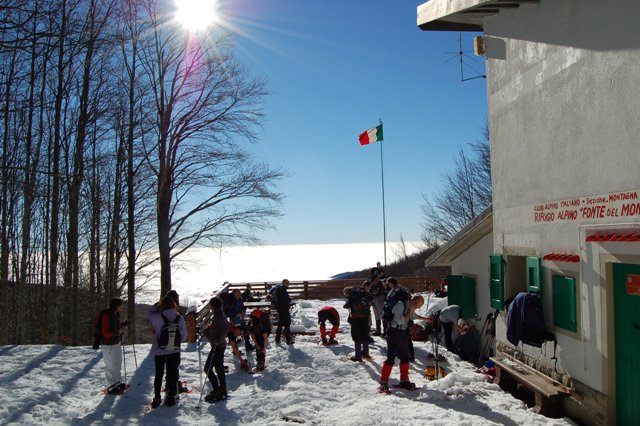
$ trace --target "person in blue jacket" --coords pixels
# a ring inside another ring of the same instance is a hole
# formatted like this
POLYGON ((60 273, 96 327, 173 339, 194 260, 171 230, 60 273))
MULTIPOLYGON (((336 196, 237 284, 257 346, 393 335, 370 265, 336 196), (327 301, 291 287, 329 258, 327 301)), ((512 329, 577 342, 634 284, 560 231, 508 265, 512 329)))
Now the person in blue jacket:
POLYGON ((155 369, 154 390, 154 397, 151 405, 153 409, 162 403, 161 394, 161 387, 166 368, 168 394, 165 399, 164 403, 168 406, 175 405, 178 392, 178 373, 180 362, 180 352, 179 344, 186 341, 187 337, 187 332, 185 320, 178 312, 174 299, 166 295, 157 306, 151 306, 147 312, 147 319, 152 325, 154 330, 154 334, 151 351, 151 355, 154 356, 155 369), (162 349, 160 346, 160 337, 167 322, 175 322, 177 318, 177 329, 179 332, 179 338, 177 343, 178 348, 162 349))

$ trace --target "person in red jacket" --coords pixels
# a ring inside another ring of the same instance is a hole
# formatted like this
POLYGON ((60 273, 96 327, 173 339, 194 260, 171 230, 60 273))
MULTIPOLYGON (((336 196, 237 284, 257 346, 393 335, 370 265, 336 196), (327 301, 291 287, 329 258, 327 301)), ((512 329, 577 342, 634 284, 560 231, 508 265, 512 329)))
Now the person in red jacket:
POLYGON ((105 373, 108 392, 115 394, 125 389, 126 385, 122 381, 121 371, 122 361, 121 336, 124 332, 124 327, 120 320, 120 313, 123 307, 123 300, 119 298, 113 298, 110 302, 109 309, 102 314, 100 320, 100 328, 102 339, 102 348, 103 358, 105 365, 105 373))
POLYGON ((318 311, 318 321, 320 328, 320 333, 323 345, 332 345, 338 343, 335 337, 339 330, 340 320, 339 314, 337 310, 330 306, 325 306, 318 311), (326 322, 329 321, 332 325, 329 335, 329 339, 327 341, 327 335, 326 322))

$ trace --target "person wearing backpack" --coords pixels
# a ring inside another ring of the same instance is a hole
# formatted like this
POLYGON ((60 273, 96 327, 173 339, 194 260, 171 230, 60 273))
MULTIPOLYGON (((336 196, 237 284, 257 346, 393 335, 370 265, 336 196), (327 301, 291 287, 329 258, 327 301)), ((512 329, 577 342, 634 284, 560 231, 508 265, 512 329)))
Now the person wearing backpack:
POLYGON ((424 300, 422 296, 417 295, 412 297, 410 301, 404 300, 398 301, 394 306, 392 310, 392 316, 387 333, 387 357, 383 364, 380 381, 379 392, 384 393, 390 393, 388 381, 397 356, 400 362, 400 381, 397 387, 412 390, 416 389, 415 383, 409 381, 409 363, 410 359, 409 346, 409 335, 407 331, 408 322, 413 318, 425 319, 414 312, 424 305, 424 300))
POLYGON ((227 398, 227 394, 226 379, 224 367, 224 355, 226 347, 226 340, 229 329, 229 324, 223 310, 223 301, 217 297, 212 297, 209 302, 209 308, 213 314, 211 319, 204 333, 211 346, 211 350, 206 360, 204 368, 213 390, 205 396, 205 401, 210 403, 227 398))
POLYGON ((293 344, 293 342, 290 331, 291 319, 290 309, 291 303, 291 298, 287 290, 289 283, 289 279, 284 279, 281 284, 272 287, 269 291, 269 296, 273 304, 277 311, 278 319, 275 340, 276 345, 280 343, 283 330, 287 345, 288 344, 293 344))
POLYGON ((355 362, 363 362, 363 358, 371 359, 369 352, 369 334, 370 316, 371 296, 366 288, 355 288, 347 287, 344 291, 346 302, 343 307, 350 310, 348 321, 351 325, 351 335, 354 342, 355 350, 355 355, 349 359, 355 362))
POLYGON ((123 324, 120 320, 120 313, 124 305, 122 299, 118 298, 114 298, 110 300, 109 308, 100 311, 96 320, 96 334, 99 334, 99 342, 94 342, 94 348, 97 349, 96 344, 101 345, 104 363, 105 363, 105 375, 108 394, 118 394, 122 392, 126 389, 126 384, 122 383, 121 369, 122 363, 122 354, 121 343, 124 330, 123 324))
POLYGON ((147 312, 147 320, 152 324, 154 331, 151 353, 154 358, 155 367, 154 396, 151 406, 155 408, 161 404, 161 387, 166 368, 168 396, 164 400, 165 405, 170 406, 175 405, 178 392, 178 374, 180 362, 180 343, 185 342, 187 338, 187 332, 185 320, 179 313, 173 297, 165 296, 156 307, 152 305, 147 312))

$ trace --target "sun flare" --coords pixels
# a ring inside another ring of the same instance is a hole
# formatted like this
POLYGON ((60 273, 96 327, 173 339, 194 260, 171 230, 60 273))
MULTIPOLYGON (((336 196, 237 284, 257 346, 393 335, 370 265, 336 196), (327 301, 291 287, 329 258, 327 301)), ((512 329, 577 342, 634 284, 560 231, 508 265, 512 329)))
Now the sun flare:
POLYGON ((176 7, 176 20, 189 31, 195 32, 204 30, 217 20, 216 4, 216 0, 174 0, 176 7))

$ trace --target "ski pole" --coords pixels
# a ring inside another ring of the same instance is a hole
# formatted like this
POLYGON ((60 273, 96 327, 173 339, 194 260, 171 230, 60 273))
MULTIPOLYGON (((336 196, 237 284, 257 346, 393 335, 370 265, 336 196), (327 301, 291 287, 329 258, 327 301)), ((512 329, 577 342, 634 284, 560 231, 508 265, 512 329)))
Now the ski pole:
POLYGON ((136 370, 138 369, 137 356, 136 354, 135 343, 132 342, 132 348, 134 357, 134 361, 136 370))
POLYGON ((122 362, 124 370, 124 383, 128 382, 127 381, 126 362, 126 356, 125 345, 124 334, 121 334, 122 357, 122 362))
POLYGON ((198 341, 198 360, 199 370, 200 386, 201 391, 203 388, 203 383, 202 368, 203 370, 202 363, 201 348, 202 340, 198 341))
MULTIPOLYGON (((213 357, 215 349, 215 345, 212 345, 211 350, 208 357, 208 361, 210 361, 209 366, 207 373, 207 378, 208 378, 210 374, 213 367, 213 357)), ((201 388, 200 396, 197 408, 199 411, 201 408, 201 404, 203 396, 204 388, 204 383, 201 388)))

